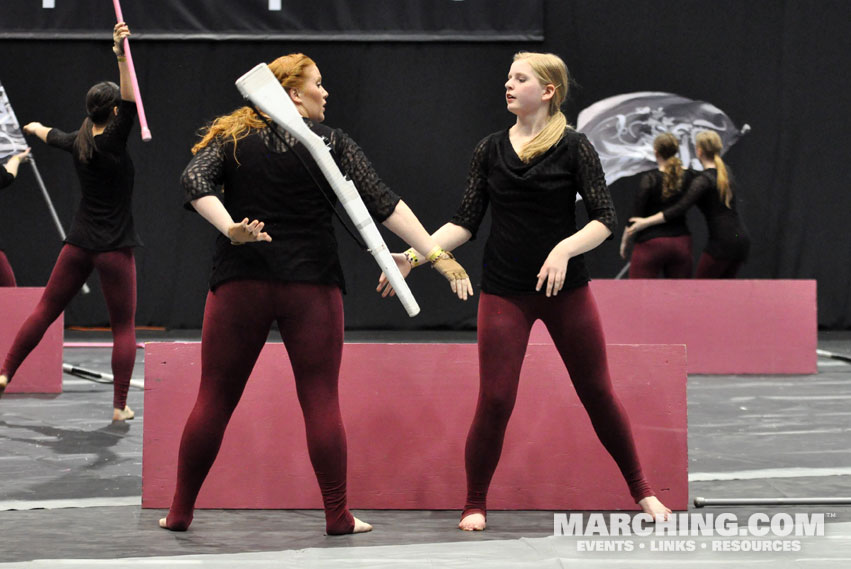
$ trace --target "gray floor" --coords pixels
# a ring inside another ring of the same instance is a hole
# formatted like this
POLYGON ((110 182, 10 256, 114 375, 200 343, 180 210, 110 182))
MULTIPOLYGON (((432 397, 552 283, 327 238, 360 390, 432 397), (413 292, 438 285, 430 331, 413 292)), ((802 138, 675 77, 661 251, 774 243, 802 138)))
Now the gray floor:
MULTIPOLYGON (((129 403, 137 412, 137 419, 124 425, 111 423, 111 387, 65 375, 64 393, 58 396, 7 395, 0 402, 0 567, 136 567, 143 566, 280 567, 599 567, 626 566, 683 567, 697 563, 717 567, 739 567, 743 563, 775 567, 851 567, 851 506, 751 506, 690 509, 696 513, 734 513, 741 522, 754 513, 825 513, 825 536, 797 538, 800 552, 746 552, 712 551, 738 538, 630 536, 632 551, 586 551, 589 541, 601 542, 603 547, 625 547, 618 538, 553 536, 553 512, 489 512, 487 532, 472 534, 455 530, 458 511, 375 511, 355 512, 375 525, 375 532, 358 536, 326 537, 321 511, 198 511, 191 529, 182 535, 160 530, 155 524, 164 511, 140 509, 143 406, 141 389, 131 389, 129 403), (661 547, 695 547, 693 552, 658 551, 661 547)), ((688 384, 689 414, 690 495, 712 498, 851 497, 851 419, 851 365, 832 359, 819 359, 819 373, 811 376, 691 376, 688 384)), ((351 333, 347 334, 348 341, 475 341, 471 333, 351 333)), ((86 368, 109 371, 109 349, 66 349, 64 361, 86 368)), ((851 355, 851 332, 819 334, 819 348, 851 355)), ((197 332, 140 333, 140 339, 176 340, 197 339, 197 332)), ((91 341, 103 339, 101 334, 68 332, 66 340, 91 341)), ((133 377, 143 378, 142 350, 133 377)))

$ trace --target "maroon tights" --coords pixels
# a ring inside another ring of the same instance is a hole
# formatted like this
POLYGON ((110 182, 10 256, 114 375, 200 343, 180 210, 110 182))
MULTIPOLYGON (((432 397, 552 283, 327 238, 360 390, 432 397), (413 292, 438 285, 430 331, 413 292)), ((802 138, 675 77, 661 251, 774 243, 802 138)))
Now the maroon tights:
POLYGON ((6 255, 3 250, 0 250, 0 287, 16 287, 16 282, 14 273, 6 255))
POLYGON ((705 252, 700 257, 697 269, 695 275, 695 279, 734 279, 743 262, 739 260, 723 259, 716 258, 705 252))
POLYGON ((226 282, 208 294, 203 322, 201 384, 196 402, 184 429, 180 445, 176 491, 167 519, 168 529, 183 531, 191 524, 197 495, 218 453, 227 424, 242 394, 249 376, 267 338, 272 321, 277 322, 292 365, 298 399, 304 416, 309 456, 322 493, 328 534, 352 533, 354 520, 346 505, 346 482, 347 460, 346 437, 339 406, 338 381, 343 342, 343 306, 339 288, 331 285, 250 280, 226 282))
POLYGON ((544 322, 565 364, 572 382, 599 439, 616 462, 636 502, 653 494, 642 473, 627 415, 612 388, 606 359, 605 342, 595 302, 588 285, 564 291, 553 297, 535 295, 506 297, 482 293, 479 300, 478 317, 478 344, 480 375, 480 388, 475 416, 467 438, 465 457, 467 477, 467 498, 464 513, 485 512, 487 491, 501 454, 505 431, 515 402, 521 368, 532 325, 538 318, 544 322))
POLYGON ((67 244, 62 249, 38 305, 21 327, 3 363, 2 372, 10 381, 22 362, 38 344, 49 326, 55 321, 81 288, 93 270, 97 269, 108 309, 113 336, 112 367, 114 382, 113 407, 117 409, 125 409, 130 379, 136 358, 135 318, 136 300, 136 278, 133 248, 126 248, 102 252, 93 251, 67 244))
POLYGON ((657 237, 634 245, 629 271, 629 279, 652 279, 659 278, 661 273, 664 278, 691 278, 692 268, 691 235, 686 235, 672 237, 657 237))

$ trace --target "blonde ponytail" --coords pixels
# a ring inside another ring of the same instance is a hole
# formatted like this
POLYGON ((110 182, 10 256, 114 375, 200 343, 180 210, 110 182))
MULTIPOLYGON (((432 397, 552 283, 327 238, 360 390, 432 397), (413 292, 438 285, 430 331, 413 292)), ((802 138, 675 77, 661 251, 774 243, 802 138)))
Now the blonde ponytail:
POLYGON ((702 151, 703 155, 708 159, 712 159, 716 167, 716 185, 718 189, 720 200, 724 203, 727 208, 731 208, 733 194, 729 179, 728 171, 721 157, 721 151, 723 148, 720 136, 714 131, 700 131, 695 137, 695 146, 702 151))
POLYGON ((662 198, 665 199, 680 192, 684 175, 682 162, 677 156, 679 149, 679 141, 672 133, 666 132, 655 137, 653 143, 653 147, 656 154, 665 161, 663 172, 662 198))
POLYGON ((719 154, 714 155, 714 161, 716 166, 717 176, 716 184, 718 188, 720 198, 727 208, 731 208, 732 196, 733 196, 728 176, 727 169, 719 154))
POLYGON ((683 166, 681 160, 675 156, 668 159, 666 163, 663 175, 663 179, 662 198, 665 199, 680 192, 684 174, 683 166))
POLYGON ((550 117, 545 127, 531 140, 525 145, 519 154, 521 160, 527 163, 536 157, 544 153, 551 147, 559 142, 563 136, 567 123, 565 115, 560 111, 550 117))

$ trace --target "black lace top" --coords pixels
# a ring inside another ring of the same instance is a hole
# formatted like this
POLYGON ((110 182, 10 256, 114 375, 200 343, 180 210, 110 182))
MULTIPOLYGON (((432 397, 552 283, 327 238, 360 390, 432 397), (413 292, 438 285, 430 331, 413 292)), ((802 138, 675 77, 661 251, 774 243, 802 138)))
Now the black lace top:
MULTIPOLYGON (((630 217, 648 217, 676 203, 682 195, 683 190, 687 188, 696 174, 695 170, 687 169, 684 173, 680 190, 664 199, 663 196, 663 173, 658 170, 647 172, 641 177, 630 217)), ((643 230, 636 236, 635 241, 639 243, 658 237, 672 237, 690 234, 686 221, 686 217, 683 215, 643 230)))
POLYGON ((696 204, 706 219, 709 237, 704 251, 717 259, 728 259, 744 261, 748 256, 750 245, 750 238, 737 212, 735 183, 732 172, 727 169, 733 193, 730 209, 722 202, 716 185, 717 171, 713 167, 700 173, 691 183, 685 193, 676 204, 664 210, 665 220, 684 216, 689 208, 696 204))
POLYGON ((49 131, 46 140, 48 144, 72 153, 75 168, 80 182, 82 197, 65 242, 94 251, 105 251, 140 245, 140 240, 135 230, 132 212, 132 197, 134 186, 134 167, 126 148, 127 139, 135 121, 136 107, 134 101, 120 101, 117 115, 111 120, 102 133, 94 137, 95 151, 87 164, 79 160, 74 149, 77 131, 67 133, 55 128, 49 131))
MULTIPOLYGON (((191 209, 190 202, 206 195, 218 195, 235 222, 245 218, 262 220, 273 241, 234 246, 224 235, 218 235, 210 284, 211 289, 226 281, 236 279, 252 279, 344 285, 332 220, 332 209, 322 192, 336 204, 336 196, 307 150, 286 132, 276 126, 277 131, 293 146, 292 151, 267 128, 255 130, 235 144, 230 140, 217 139, 197 153, 184 170, 181 180, 185 193, 185 205, 191 209), (303 159, 310 172, 302 164, 299 157, 303 159)), ((378 223, 392 214, 400 198, 383 183, 358 145, 343 132, 305 119, 306 124, 328 142, 335 160, 342 172, 354 182, 369 212, 378 223)))
MULTIPOLYGON (((616 214, 596 151, 584 135, 567 127, 563 138, 546 152, 527 163, 522 162, 511 145, 507 129, 490 135, 481 141, 474 151, 463 200, 452 222, 469 230, 475 236, 487 209, 491 205, 492 227, 485 247, 482 290, 487 293, 504 295, 536 294, 537 274, 554 246, 577 231, 575 216, 577 195, 581 196, 590 220, 598 220, 612 231, 616 226, 616 214)), ((581 254, 569 261, 564 288, 581 286, 590 280, 581 254)))

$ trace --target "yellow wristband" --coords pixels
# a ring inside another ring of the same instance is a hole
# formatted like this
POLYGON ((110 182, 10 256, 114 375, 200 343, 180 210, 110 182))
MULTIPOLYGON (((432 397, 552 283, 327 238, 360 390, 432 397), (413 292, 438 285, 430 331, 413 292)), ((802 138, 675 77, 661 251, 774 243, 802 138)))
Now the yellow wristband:
POLYGON ((416 250, 412 247, 407 250, 403 253, 407 261, 414 267, 418 266, 421 262, 421 261, 416 250))
POLYGON ((441 255, 445 252, 440 246, 436 246, 429 252, 427 256, 427 260, 432 263, 438 260, 441 255))

